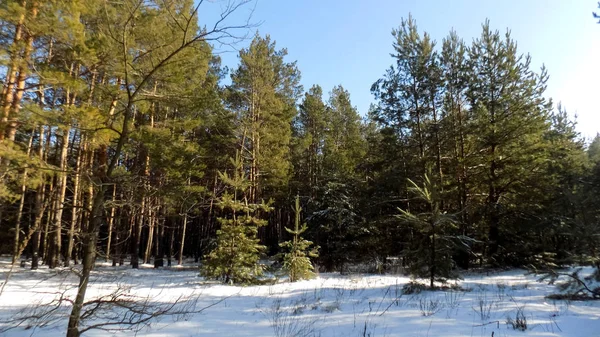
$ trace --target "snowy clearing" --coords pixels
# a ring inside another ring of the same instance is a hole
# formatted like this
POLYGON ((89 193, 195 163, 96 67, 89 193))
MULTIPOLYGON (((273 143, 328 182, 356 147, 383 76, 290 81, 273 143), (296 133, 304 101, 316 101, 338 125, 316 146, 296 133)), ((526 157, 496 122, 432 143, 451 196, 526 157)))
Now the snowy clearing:
MULTIPOLYGON (((420 336, 570 336, 575 337, 600 336, 600 301, 556 301, 545 299, 546 295, 557 292, 555 286, 537 282, 536 277, 519 270, 489 274, 469 274, 459 283, 466 291, 424 291, 418 294, 402 294, 402 287, 411 280, 402 276, 320 274, 318 278, 310 281, 259 286, 239 287, 204 282, 198 275, 197 268, 168 268, 156 270, 147 265, 138 270, 131 270, 129 266, 117 267, 98 265, 88 292, 88 301, 113 293, 119 287, 123 296, 132 296, 154 310, 169 309, 176 314, 153 318, 137 332, 138 336, 420 336)), ((0 298, 0 329, 17 324, 14 319, 36 306, 38 315, 48 308, 42 305, 62 296, 68 298, 76 293, 77 278, 71 271, 42 269, 35 271, 18 267, 0 298)), ((6 336, 56 336, 65 334, 70 304, 64 300, 61 307, 44 317, 48 326, 28 328, 24 326, 5 332, 6 336)), ((129 319, 122 309, 113 308, 84 322, 87 326, 115 319, 129 319)), ((0 267, 3 282, 8 270, 8 259, 2 259, 0 267)), ((104 336, 108 333, 95 328, 86 332, 84 336, 104 336)), ((118 331, 117 336, 135 335, 135 331, 118 331)))

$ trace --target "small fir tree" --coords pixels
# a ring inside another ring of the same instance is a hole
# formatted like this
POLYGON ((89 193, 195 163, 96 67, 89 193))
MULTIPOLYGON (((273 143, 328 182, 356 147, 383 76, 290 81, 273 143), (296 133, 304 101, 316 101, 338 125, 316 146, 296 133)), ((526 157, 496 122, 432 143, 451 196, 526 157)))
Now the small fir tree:
POLYGON ((295 222, 294 229, 285 228, 287 232, 292 235, 292 240, 281 243, 280 247, 284 248, 288 251, 283 255, 283 268, 288 273, 290 282, 294 282, 300 280, 314 278, 315 275, 313 266, 309 257, 318 257, 318 247, 309 248, 314 244, 312 242, 305 239, 301 236, 308 228, 305 222, 300 227, 300 213, 302 209, 300 206, 299 196, 296 196, 294 209, 295 215, 295 222))
POLYGON ((230 187, 233 193, 225 192, 217 203, 224 215, 217 219, 221 225, 221 229, 217 231, 217 237, 216 248, 206 255, 200 273, 207 278, 220 280, 226 283, 240 283, 244 284, 255 283, 262 274, 263 269, 259 262, 260 254, 265 250, 265 246, 261 245, 257 237, 258 229, 266 225, 267 221, 259 218, 258 213, 271 211, 270 203, 249 203, 246 194, 250 184, 243 172, 241 159, 238 152, 232 162, 235 168, 232 176, 219 172, 221 180, 230 187))
POLYGON ((409 179, 409 183, 413 186, 409 189, 416 197, 425 203, 425 211, 420 213, 414 213, 400 209, 401 214, 397 215, 400 220, 411 227, 415 235, 412 244, 408 249, 407 255, 410 259, 410 272, 415 277, 428 277, 430 281, 430 287, 434 289, 434 281, 438 280, 443 282, 448 279, 457 277, 453 271, 452 248, 457 237, 451 235, 451 229, 455 227, 454 217, 441 210, 440 203, 442 199, 436 184, 425 174, 422 188, 409 179))

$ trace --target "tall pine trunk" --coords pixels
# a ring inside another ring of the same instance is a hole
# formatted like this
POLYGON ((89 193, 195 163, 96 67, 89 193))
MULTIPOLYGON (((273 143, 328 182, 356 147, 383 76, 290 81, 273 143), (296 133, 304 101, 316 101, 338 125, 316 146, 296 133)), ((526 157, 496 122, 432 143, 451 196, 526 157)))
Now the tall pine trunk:
MULTIPOLYGON (((16 260, 20 258, 21 253, 19 250, 19 246, 21 230, 21 223, 25 201, 27 186, 26 186, 28 171, 26 167, 22 174, 21 190, 21 194, 17 213, 17 217, 15 223, 15 233, 13 251, 13 255, 12 259, 11 268, 13 267, 16 262, 16 260)), ((35 128, 34 127, 29 138, 26 156, 29 157, 31 152, 32 145, 35 132, 35 128)))
POLYGON ((81 133, 80 138, 79 145, 74 172, 73 181, 73 197, 71 215, 71 220, 68 234, 67 249, 65 255, 65 267, 69 267, 71 258, 73 258, 73 250, 75 242, 75 234, 78 222, 80 218, 80 209, 82 206, 81 200, 80 183, 82 172, 83 156, 85 152, 85 136, 81 133))
MULTIPOLYGON (((45 187, 44 176, 42 175, 43 182, 38 186, 35 199, 33 231, 32 256, 32 262, 31 269, 37 269, 39 265, 39 255, 41 236, 41 226, 44 210, 43 206, 45 198, 45 187)), ((39 141, 38 156, 41 161, 44 159, 44 137, 45 131, 43 126, 39 126, 39 141)))
POLYGON ((53 223, 53 242, 49 268, 54 268, 58 266, 62 255, 62 217, 64 208, 67 183, 67 169, 68 171, 67 162, 70 133, 71 127, 66 127, 63 131, 61 145, 60 166, 60 173, 56 181, 57 195, 55 201, 53 223))
POLYGON ((15 28, 15 32, 11 48, 14 52, 10 56, 10 64, 7 71, 1 99, 2 103, 2 114, 0 118, 0 141, 5 138, 5 133, 10 115, 10 111, 14 97, 14 87, 16 80, 19 64, 23 60, 20 60, 20 56, 18 51, 22 38, 24 27, 26 8, 26 0, 21 0, 19 5, 24 9, 23 13, 19 16, 18 22, 15 28))
MULTIPOLYGON (((21 62, 16 80, 16 86, 14 96, 11 103, 11 107, 9 110, 8 122, 5 133, 7 139, 14 141, 16 133, 21 105, 21 101, 25 92, 25 84, 28 73, 28 68, 30 61, 30 57, 33 47, 34 36, 29 30, 26 35, 25 45, 21 62)), ((35 20, 38 13, 38 1, 33 1, 30 14, 31 16, 31 20, 35 20)))

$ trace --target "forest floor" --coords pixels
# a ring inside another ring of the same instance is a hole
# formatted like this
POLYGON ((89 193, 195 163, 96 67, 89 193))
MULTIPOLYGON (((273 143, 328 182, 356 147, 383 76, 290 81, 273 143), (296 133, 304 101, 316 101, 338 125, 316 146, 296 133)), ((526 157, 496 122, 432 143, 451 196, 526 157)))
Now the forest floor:
MULTIPOLYGON (((528 275, 522 270, 467 274, 458 284, 464 291, 424 291, 414 294, 403 294, 403 286, 410 282, 410 278, 403 276, 321 274, 314 280, 293 283, 281 282, 271 285, 240 287, 205 282, 198 274, 197 268, 190 263, 190 268, 179 267, 154 269, 148 264, 135 271, 126 266, 112 267, 108 264, 97 264, 86 300, 93 301, 87 308, 98 308, 83 322, 85 327, 117 320, 124 322, 139 320, 145 316, 132 314, 119 307, 135 305, 138 312, 170 312, 151 319, 136 332, 129 330, 117 331, 116 336, 315 336, 443 336, 447 337, 460 336, 570 336, 575 337, 600 336, 600 301, 571 301, 546 299, 547 295, 558 292, 557 286, 538 281, 536 275, 528 275)), ((72 269, 50 270, 44 267, 34 271, 18 266, 0 298, 0 328, 20 326, 0 334, 8 336, 57 336, 65 334, 71 298, 75 293, 78 280, 72 269), (21 322, 19 317, 36 316, 35 321, 21 322)), ((9 258, 0 258, 0 282, 4 282, 9 265, 9 258)), ((83 336, 107 336, 107 331, 91 329, 83 336)), ((128 328, 122 323, 117 328, 128 328)), ((583 274, 592 270, 583 268, 583 274)))

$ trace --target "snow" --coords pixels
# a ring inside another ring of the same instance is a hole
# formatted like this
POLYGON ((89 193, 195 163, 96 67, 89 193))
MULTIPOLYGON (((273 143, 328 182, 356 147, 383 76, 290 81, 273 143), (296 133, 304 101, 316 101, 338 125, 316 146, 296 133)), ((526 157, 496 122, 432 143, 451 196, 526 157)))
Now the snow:
MULTIPOLYGON (((197 269, 190 261, 190 265, 156 270, 145 264, 137 271, 126 266, 112 267, 107 264, 98 264, 93 274, 86 301, 109 294, 120 287, 128 290, 124 293, 161 308, 178 301, 173 310, 196 312, 186 315, 171 315, 154 318, 137 332, 137 336, 424 336, 496 336, 570 336, 575 337, 600 336, 600 301, 553 301, 544 297, 558 291, 554 285, 538 282, 535 275, 526 275, 522 269, 493 273, 467 274, 458 284, 469 291, 425 291, 418 294, 402 294, 402 287, 411 280, 404 276, 320 274, 317 279, 293 283, 281 282, 271 285, 240 287, 207 282, 198 276, 197 269), (507 317, 516 318, 519 307, 527 321, 527 329, 523 331, 513 329, 507 322, 507 317)), ((36 307, 41 313, 45 307, 41 304, 49 302, 64 293, 66 297, 74 298, 78 280, 72 269, 51 270, 44 268, 34 271, 18 266, 0 298, 0 328, 16 325, 15 318, 36 307)), ((21 327, 5 332, 6 336, 56 336, 65 334, 70 304, 66 302, 46 318, 47 326, 27 328, 21 327)), ((3 257, 0 261, 0 276, 3 282, 7 272, 9 260, 3 257)), ((106 336, 107 332, 95 329, 86 332, 83 336, 106 336)), ((112 308, 107 315, 123 318, 124 310, 112 308)), ((135 331, 117 331, 116 336, 135 336, 135 331)), ((92 319, 85 324, 105 322, 108 317, 92 319)), ((592 270, 583 268, 584 275, 592 270)))

